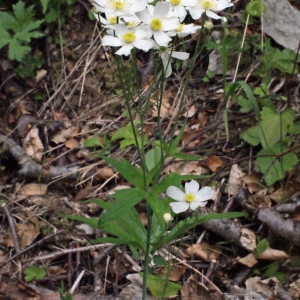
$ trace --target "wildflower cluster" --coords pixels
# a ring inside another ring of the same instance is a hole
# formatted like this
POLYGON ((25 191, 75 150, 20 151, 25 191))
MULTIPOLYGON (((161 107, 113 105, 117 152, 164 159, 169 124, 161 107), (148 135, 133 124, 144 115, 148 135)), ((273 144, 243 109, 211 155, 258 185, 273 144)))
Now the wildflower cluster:
POLYGON ((176 36, 182 38, 190 34, 194 34, 202 26, 197 26, 193 24, 187 24, 183 23, 188 13, 195 20, 199 19, 204 12, 209 18, 226 20, 226 17, 220 17, 217 12, 233 5, 230 0, 168 0, 164 1, 144 0, 94 0, 94 13, 97 20, 101 22, 103 27, 107 29, 106 34, 102 41, 103 46, 121 47, 115 54, 128 56, 133 48, 137 48, 146 52, 152 49, 158 50, 162 60, 166 78, 170 75, 172 71, 169 58, 173 57, 182 60, 189 58, 189 53, 174 51, 172 43, 172 38, 176 36))

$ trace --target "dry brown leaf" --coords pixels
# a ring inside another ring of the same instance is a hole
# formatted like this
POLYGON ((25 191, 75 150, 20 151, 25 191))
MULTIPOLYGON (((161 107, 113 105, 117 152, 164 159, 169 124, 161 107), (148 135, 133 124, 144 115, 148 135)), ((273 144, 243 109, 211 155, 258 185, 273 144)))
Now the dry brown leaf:
MULTIPOLYGON (((170 106, 169 99, 168 97, 164 97, 162 100, 162 103, 160 111, 160 117, 162 118, 167 116, 169 112, 170 106)), ((151 101, 153 104, 151 108, 151 116, 153 117, 157 117, 158 115, 158 110, 155 104, 156 102, 156 100, 151 100, 151 101)))
POLYGON ((266 207, 270 207, 272 206, 272 202, 271 201, 270 196, 267 195, 268 191, 267 189, 266 189, 258 191, 256 194, 255 194, 248 197, 248 201, 246 201, 254 207, 258 207, 262 206, 266 207))
POLYGON ((189 255, 199 257, 206 261, 217 260, 220 254, 222 253, 220 248, 216 246, 211 245, 207 244, 209 243, 201 242, 201 244, 195 244, 191 246, 186 250, 189 255))
MULTIPOLYGON (((40 233, 40 223, 37 218, 37 217, 32 214, 29 212, 27 212, 30 217, 29 218, 26 223, 18 223, 15 225, 17 233, 19 240, 21 250, 25 249, 28 246, 32 244, 32 243, 40 233)), ((5 241, 5 244, 9 247, 14 247, 14 243, 11 232, 10 227, 8 230, 8 237, 5 241)))
POLYGON ((242 258, 239 258, 238 256, 237 261, 240 263, 250 268, 252 267, 258 262, 254 254, 252 253, 251 253, 246 256, 242 258))
POLYGON ((239 239, 240 241, 241 246, 249 251, 253 251, 256 248, 257 244, 257 238, 255 233, 249 229, 245 228, 242 228, 241 231, 241 235, 239 239))
POLYGON ((261 173, 255 172, 252 173, 248 175, 246 175, 241 178, 242 182, 246 183, 248 187, 249 192, 252 193, 257 192, 265 188, 263 186, 260 182, 262 176, 261 173))
POLYGON ((60 267, 62 266, 55 265, 57 266, 48 266, 47 271, 47 272, 49 276, 53 276, 67 273, 68 272, 64 269, 60 267))
POLYGON ((39 129, 36 127, 32 127, 34 128, 31 128, 22 141, 23 145, 23 149, 25 150, 26 154, 34 159, 39 162, 43 159, 42 158, 44 150, 44 146, 39 136, 39 129))
POLYGON ((56 144, 65 143, 66 140, 71 138, 79 133, 79 127, 77 126, 72 126, 66 129, 61 130, 61 132, 54 136, 54 137, 50 140, 56 144))
POLYGON ((47 73, 47 71, 43 69, 38 70, 36 71, 36 75, 35 80, 37 84, 42 78, 44 78, 47 73))
POLYGON ((269 247, 258 257, 258 259, 271 260, 278 260, 285 259, 289 258, 289 256, 286 252, 279 250, 273 249, 269 247))
POLYGON ((21 186, 19 185, 20 184, 16 185, 16 190, 18 194, 23 195, 31 196, 38 195, 43 195, 47 194, 47 186, 48 185, 44 184, 31 183, 26 185, 21 186))
POLYGON ((114 174, 115 176, 115 173, 112 168, 108 167, 103 167, 105 168, 97 169, 97 172, 95 176, 98 180, 103 179, 105 180, 111 178, 114 174))
POLYGON ((230 173, 229 178, 227 189, 226 189, 228 194, 231 195, 235 196, 238 192, 239 188, 241 187, 242 183, 241 178, 246 175, 245 174, 237 164, 234 164, 231 169, 230 173))
POLYGON ((299 185, 300 185, 299 181, 295 181, 297 180, 290 182, 282 188, 280 188, 270 195, 270 199, 271 199, 277 203, 279 204, 283 202, 281 201, 285 201, 291 197, 297 192, 299 191, 299 185))
POLYGON ((184 300, 196 300, 203 299, 216 300, 220 300, 222 299, 222 295, 218 292, 214 290, 210 283, 201 284, 201 278, 193 273, 184 284, 180 291, 181 293, 181 299, 184 300))
POLYGON ((168 280, 175 282, 177 282, 181 279, 182 275, 186 272, 187 268, 188 267, 172 265, 171 267, 171 271, 169 274, 169 268, 164 267, 161 271, 161 274, 165 274, 164 275, 168 274, 168 280))
POLYGON ((89 195, 95 191, 96 188, 97 190, 97 186, 92 186, 94 187, 88 187, 80 190, 76 195, 74 200, 77 201, 85 200, 89 195))
POLYGON ((73 149, 78 147, 79 145, 79 143, 76 139, 72 138, 70 139, 69 139, 65 142, 65 146, 69 149, 73 149))
POLYGON ((300 299, 300 279, 297 279, 296 281, 290 284, 290 286, 289 291, 288 291, 290 295, 296 299, 300 299))
POLYGON ((168 165, 164 168, 163 173, 165 173, 167 174, 171 172, 175 172, 181 175, 188 175, 193 174, 200 175, 204 175, 208 173, 208 170, 202 167, 198 161, 180 161, 174 160, 174 162, 168 165))
POLYGON ((196 105, 192 105, 188 110, 186 114, 186 117, 189 118, 193 117, 195 114, 197 110, 195 106, 196 105))
POLYGON ((205 162, 208 168, 213 172, 214 172, 219 168, 223 166, 223 162, 222 159, 217 156, 213 155, 210 156, 205 159, 205 162))

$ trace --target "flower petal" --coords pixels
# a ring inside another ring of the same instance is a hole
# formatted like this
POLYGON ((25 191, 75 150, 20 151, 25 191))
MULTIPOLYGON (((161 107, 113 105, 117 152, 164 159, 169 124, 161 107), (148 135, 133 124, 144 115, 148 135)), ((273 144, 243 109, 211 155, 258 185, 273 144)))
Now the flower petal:
POLYGON ((177 201, 185 201, 185 193, 182 192, 179 188, 174 186, 171 186, 167 188, 166 193, 168 196, 169 197, 177 201))
POLYGON ((133 45, 131 44, 127 44, 123 45, 117 52, 114 53, 118 55, 123 55, 127 56, 131 54, 131 49, 133 49, 133 45))
POLYGON ((153 18, 155 18, 164 19, 168 13, 170 9, 170 7, 169 3, 163 2, 158 2, 155 7, 154 10, 153 14, 153 18))
POLYGON ((190 181, 192 182, 187 182, 185 185, 185 190, 186 194, 191 194, 196 195, 199 190, 199 186, 198 182, 197 182, 194 180, 190 181))
POLYGON ((171 202, 170 205, 173 211, 173 212, 177 214, 185 211, 188 210, 189 206, 190 205, 186 202, 171 202))
POLYGON ((122 46, 123 44, 121 40, 115 37, 108 35, 107 35, 103 37, 102 41, 102 45, 105 46, 114 46, 112 47, 122 46))
POLYGON ((215 192, 213 191, 215 190, 210 187, 206 186, 204 187, 197 192, 195 196, 195 201, 206 201, 213 198, 215 192))
POLYGON ((207 16, 213 19, 220 19, 224 21, 225 23, 227 19, 224 17, 218 16, 217 14, 210 10, 207 10, 206 13, 207 16))
POLYGON ((167 34, 160 30, 161 31, 154 31, 154 32, 153 36, 155 41, 156 41, 158 45, 165 47, 168 47, 168 43, 172 40, 171 38, 167 36, 167 34))
POLYGON ((185 52, 173 51, 171 54, 172 57, 182 60, 186 60, 189 56, 190 54, 185 52))
POLYGON ((207 201, 197 201, 195 200, 190 203, 190 207, 193 211, 194 210, 199 207, 204 207, 207 203, 207 201))
POLYGON ((149 12, 148 9, 144 9, 143 11, 139 12, 136 13, 136 15, 140 21, 142 21, 144 23, 149 25, 151 23, 152 19, 152 17, 149 12))
POLYGON ((133 46, 146 52, 150 50, 148 49, 151 49, 153 45, 153 42, 151 40, 147 40, 143 39, 145 40, 141 39, 143 40, 137 40, 132 43, 133 45, 133 46))

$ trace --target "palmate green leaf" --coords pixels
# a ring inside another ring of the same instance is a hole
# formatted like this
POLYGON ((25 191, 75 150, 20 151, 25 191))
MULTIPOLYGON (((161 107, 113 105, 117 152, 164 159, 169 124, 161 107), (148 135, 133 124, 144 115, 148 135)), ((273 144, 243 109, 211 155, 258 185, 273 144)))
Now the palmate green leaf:
POLYGON ((31 47, 30 47, 26 45, 21 45, 14 37, 10 40, 9 45, 9 59, 12 60, 16 60, 20 62, 21 62, 25 55, 31 51, 31 47))
POLYGON ((129 189, 125 189, 116 191, 113 195, 109 196, 116 199, 116 200, 109 203, 110 207, 99 220, 99 225, 103 225, 105 223, 109 221, 117 218, 128 210, 129 210, 135 205, 141 201, 146 197, 146 192, 142 190, 136 188, 133 188, 129 189))
POLYGON ((46 270, 43 268, 38 268, 37 266, 33 265, 32 265, 24 271, 25 277, 25 281, 28 282, 34 279, 40 279, 44 278, 47 274, 46 270))
POLYGON ((252 127, 248 129, 243 133, 242 132, 241 138, 245 140, 247 142, 253 146, 255 146, 259 145, 261 141, 259 135, 259 125, 252 127))
POLYGON ((99 153, 97 153, 97 157, 98 156, 114 167, 125 179, 136 187, 142 189, 144 189, 143 171, 139 168, 130 164, 127 160, 123 160, 119 161, 103 155, 99 153))
POLYGON ((40 0, 42 7, 42 13, 45 14, 48 8, 49 0, 40 0))
POLYGON ((152 245, 153 249, 155 249, 159 248, 180 236, 190 229, 200 224, 213 219, 224 219, 242 217, 246 216, 248 214, 236 212, 230 212, 228 213, 213 213, 205 215, 200 215, 196 217, 190 218, 186 218, 185 220, 181 221, 165 236, 159 241, 157 243, 153 244, 152 245))
POLYGON ((276 143, 284 138, 293 125, 295 117, 295 111, 289 108, 285 110, 279 115, 276 110, 270 107, 263 107, 261 114, 261 119, 259 135, 263 148, 267 149, 272 147, 276 143))
POLYGON ((287 171, 292 171, 298 161, 297 156, 293 153, 288 153, 277 158, 275 156, 289 149, 287 145, 283 143, 276 143, 272 148, 268 149, 264 149, 257 153, 259 156, 261 155, 265 157, 257 157, 257 162, 261 172, 264 174, 264 178, 268 186, 272 185, 274 183, 279 180, 283 179, 285 176, 287 171))

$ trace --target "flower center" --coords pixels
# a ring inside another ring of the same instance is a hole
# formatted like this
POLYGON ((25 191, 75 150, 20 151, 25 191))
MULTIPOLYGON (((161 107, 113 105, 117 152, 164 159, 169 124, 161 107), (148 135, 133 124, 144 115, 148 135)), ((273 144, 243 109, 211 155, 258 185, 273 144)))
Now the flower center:
POLYGON ((180 4, 181 0, 171 0, 172 5, 175 6, 179 4, 180 4))
POLYGON ((160 19, 156 18, 152 20, 151 25, 152 29, 156 31, 160 30, 162 27, 162 23, 160 19))
POLYGON ((195 195, 191 194, 186 194, 185 199, 187 202, 191 202, 194 201, 195 197, 195 195))
POLYGON ((206 10, 213 9, 217 9, 217 5, 215 0, 200 0, 205 9, 206 10))
POLYGON ((107 18, 109 22, 113 25, 117 24, 117 17, 115 16, 110 16, 107 18))
POLYGON ((181 23, 179 27, 174 30, 177 32, 181 32, 183 29, 185 24, 183 22, 182 25, 181 23))
POLYGON ((120 0, 112 0, 112 3, 115 9, 118 10, 122 10, 120 9, 124 8, 125 4, 124 1, 120 0))
POLYGON ((127 32, 127 33, 123 35, 123 38, 126 43, 131 43, 135 40, 136 36, 131 32, 127 32))

